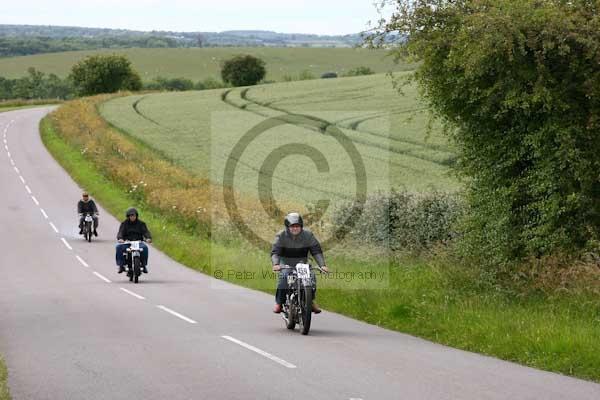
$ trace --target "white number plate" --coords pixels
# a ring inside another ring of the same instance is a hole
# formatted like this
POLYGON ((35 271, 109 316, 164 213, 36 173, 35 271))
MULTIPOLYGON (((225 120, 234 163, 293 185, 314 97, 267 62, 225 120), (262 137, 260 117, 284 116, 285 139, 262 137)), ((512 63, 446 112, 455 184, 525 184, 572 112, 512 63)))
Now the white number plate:
POLYGON ((138 241, 135 241, 131 242, 131 249, 134 250, 139 250, 140 248, 140 243, 138 241))
POLYGON ((303 264, 299 263, 296 265, 296 269, 298 277, 303 280, 306 280, 310 278, 310 269, 309 264, 303 264))

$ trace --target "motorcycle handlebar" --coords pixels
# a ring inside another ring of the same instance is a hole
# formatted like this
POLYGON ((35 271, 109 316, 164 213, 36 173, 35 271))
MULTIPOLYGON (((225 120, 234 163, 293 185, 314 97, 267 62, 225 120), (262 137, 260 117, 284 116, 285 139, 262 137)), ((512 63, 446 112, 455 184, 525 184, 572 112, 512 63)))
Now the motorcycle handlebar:
MULTIPOLYGON (((312 271, 312 269, 316 269, 320 271, 321 273, 325 273, 328 274, 329 272, 324 271, 321 267, 317 266, 313 266, 309 264, 309 267, 312 271)), ((294 269, 296 268, 288 265, 282 265, 284 266, 280 266, 280 270, 287 269, 294 269)))

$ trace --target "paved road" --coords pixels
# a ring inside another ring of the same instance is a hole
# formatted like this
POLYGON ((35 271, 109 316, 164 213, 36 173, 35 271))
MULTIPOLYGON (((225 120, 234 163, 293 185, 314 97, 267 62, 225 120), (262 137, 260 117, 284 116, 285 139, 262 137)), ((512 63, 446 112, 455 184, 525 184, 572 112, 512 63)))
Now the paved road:
POLYGON ((30 109, 0 114, 0 205, 0 353, 5 357, 9 371, 9 384, 14 400, 53 399, 273 399, 290 398, 315 399, 600 399, 600 385, 544 372, 435 344, 325 312, 317 317, 310 337, 285 330, 279 317, 271 314, 272 296, 222 283, 179 265, 156 250, 151 249, 151 272, 140 285, 132 285, 114 271, 114 237, 119 222, 101 209, 100 239, 89 245, 77 235, 75 205, 81 190, 46 151, 38 136, 38 122, 49 109, 30 109))

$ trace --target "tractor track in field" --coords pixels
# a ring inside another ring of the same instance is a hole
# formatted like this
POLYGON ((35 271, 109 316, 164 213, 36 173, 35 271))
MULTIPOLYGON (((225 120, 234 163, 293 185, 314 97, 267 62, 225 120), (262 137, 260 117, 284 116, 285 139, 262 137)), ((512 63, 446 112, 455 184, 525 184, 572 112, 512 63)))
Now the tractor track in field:
POLYGON ((134 111, 141 117, 146 120, 158 126, 162 126, 162 125, 146 115, 140 111, 138 107, 140 102, 146 98, 148 96, 142 96, 142 97, 135 101, 132 106, 133 106, 134 111))
MULTIPOLYGON (((286 109, 270 105, 265 107, 265 104, 248 97, 248 92, 251 88, 245 88, 240 91, 240 99, 246 102, 246 104, 239 104, 231 100, 228 96, 236 89, 229 89, 223 92, 221 97, 224 102, 234 107, 244 111, 248 111, 266 118, 279 118, 293 125, 323 134, 327 134, 330 127, 342 128, 349 129, 355 132, 386 139, 401 144, 407 144, 417 146, 427 150, 435 150, 450 153, 444 150, 433 149, 431 145, 425 145, 421 143, 402 140, 364 130, 353 129, 313 116, 294 113, 286 109), (273 116, 247 107, 253 105, 274 111, 282 113, 282 116, 273 116)), ((438 165, 446 167, 451 166, 455 163, 455 157, 449 157, 445 160, 441 161, 438 159, 415 153, 414 150, 407 150, 395 148, 385 144, 374 143, 370 141, 358 138, 350 138, 354 142, 370 147, 388 151, 393 153, 407 156, 423 160, 438 165)))

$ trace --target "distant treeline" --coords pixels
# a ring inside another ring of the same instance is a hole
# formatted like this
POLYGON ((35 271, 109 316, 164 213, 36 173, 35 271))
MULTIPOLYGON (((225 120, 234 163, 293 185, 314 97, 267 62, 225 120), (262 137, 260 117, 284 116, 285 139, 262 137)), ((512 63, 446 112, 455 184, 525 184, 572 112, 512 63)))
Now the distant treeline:
POLYGON ((53 73, 48 75, 33 68, 29 68, 27 76, 21 78, 13 79, 5 78, 0 76, 0 100, 22 99, 26 100, 35 99, 69 99, 74 97, 74 89, 69 79, 62 79, 53 73))
POLYGON ((148 32, 112 29, 25 25, 0 25, 0 57, 17 56, 66 51, 83 50, 92 50, 104 48, 124 48, 139 47, 143 48, 188 47, 261 47, 265 46, 280 47, 351 47, 361 43, 360 34, 340 35, 288 34, 266 31, 187 32, 155 31, 148 32))
POLYGON ((179 41, 172 38, 160 37, 152 36, 148 37, 132 36, 111 36, 87 38, 79 37, 54 38, 38 36, 30 37, 0 37, 0 57, 21 56, 45 53, 82 50, 93 50, 105 48, 110 49, 129 48, 133 47, 146 48, 165 48, 186 47, 186 42, 179 41))
MULTIPOLYGON (((42 99, 54 99, 67 100, 77 97, 76 90, 70 78, 61 78, 54 74, 46 74, 30 67, 26 76, 21 78, 11 79, 0 76, 0 100, 6 100, 21 99, 25 100, 42 99)), ((196 82, 190 80, 185 78, 165 78, 159 77, 147 82, 143 83, 142 90, 170 91, 205 90, 210 89, 222 88, 228 86, 221 81, 213 78, 209 78, 196 82)))

